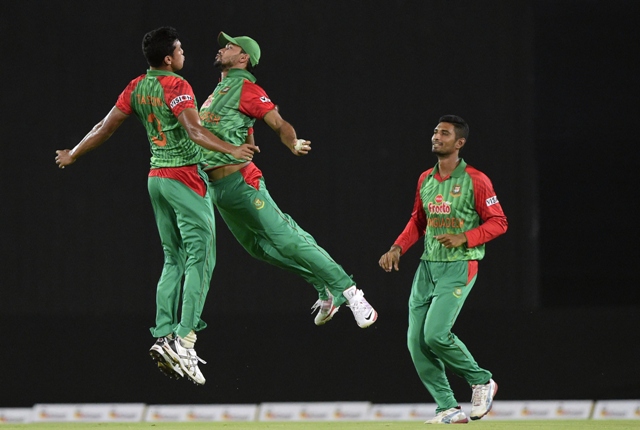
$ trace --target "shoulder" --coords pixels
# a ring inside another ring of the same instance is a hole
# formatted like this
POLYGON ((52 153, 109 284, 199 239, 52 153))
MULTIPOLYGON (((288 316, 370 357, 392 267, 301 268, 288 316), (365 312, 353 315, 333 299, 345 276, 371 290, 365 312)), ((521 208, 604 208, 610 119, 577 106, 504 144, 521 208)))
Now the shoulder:
POLYGON ((467 173, 474 181, 489 182, 491 182, 489 178, 486 174, 470 165, 467 165, 465 169, 465 173, 467 173))
POLYGON ((430 168, 422 173, 419 178, 418 181, 418 186, 422 186, 420 185, 424 182, 425 178, 433 172, 433 168, 430 168))

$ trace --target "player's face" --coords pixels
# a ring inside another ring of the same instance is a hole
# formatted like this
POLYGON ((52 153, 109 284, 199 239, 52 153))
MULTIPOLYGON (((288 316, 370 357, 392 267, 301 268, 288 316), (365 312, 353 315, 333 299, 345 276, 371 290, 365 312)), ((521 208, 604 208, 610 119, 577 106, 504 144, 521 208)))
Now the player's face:
POLYGON ((228 70, 237 67, 244 58, 245 62, 248 58, 248 54, 242 52, 242 47, 230 43, 223 47, 219 50, 215 58, 214 66, 222 70, 228 70))
POLYGON ((176 40, 174 44, 174 50, 171 56, 171 66, 173 71, 178 71, 182 69, 184 65, 185 58, 183 49, 179 40, 176 40))
POLYGON ((449 155, 454 153, 462 147, 464 143, 464 139, 457 139, 456 137, 454 125, 450 123, 442 122, 436 126, 431 140, 432 142, 432 152, 438 155, 449 155))

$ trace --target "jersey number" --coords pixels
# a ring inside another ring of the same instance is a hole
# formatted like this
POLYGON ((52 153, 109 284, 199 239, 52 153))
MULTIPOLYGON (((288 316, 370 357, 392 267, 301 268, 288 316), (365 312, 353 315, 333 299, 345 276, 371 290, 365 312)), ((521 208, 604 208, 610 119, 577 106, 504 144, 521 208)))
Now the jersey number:
POLYGON ((150 113, 147 118, 148 122, 152 123, 156 122, 156 128, 160 134, 159 137, 154 136, 150 136, 154 144, 161 147, 166 145, 166 135, 162 131, 162 126, 160 120, 152 113, 150 113))

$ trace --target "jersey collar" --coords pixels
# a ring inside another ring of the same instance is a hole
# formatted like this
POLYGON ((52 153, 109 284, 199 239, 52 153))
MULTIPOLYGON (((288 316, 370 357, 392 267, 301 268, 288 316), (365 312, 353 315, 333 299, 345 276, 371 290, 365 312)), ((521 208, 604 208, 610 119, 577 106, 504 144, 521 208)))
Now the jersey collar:
POLYGON ((176 73, 163 70, 149 69, 147 71, 147 75, 150 76, 174 76, 182 79, 182 77, 176 73))
POLYGON ((230 68, 227 73, 227 77, 239 78, 243 78, 249 80, 250 82, 255 83, 257 79, 256 79, 254 75, 244 69, 230 68))
MULTIPOLYGON (((461 157, 458 165, 451 174, 450 177, 461 177, 464 173, 467 164, 461 157)), ((438 172, 438 164, 437 162, 429 176, 432 177, 438 172)))

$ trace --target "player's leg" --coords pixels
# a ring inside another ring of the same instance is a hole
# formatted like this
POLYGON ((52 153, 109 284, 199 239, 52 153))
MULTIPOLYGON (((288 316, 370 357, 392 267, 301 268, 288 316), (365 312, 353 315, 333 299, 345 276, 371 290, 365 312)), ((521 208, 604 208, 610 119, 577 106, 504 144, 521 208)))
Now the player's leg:
POLYGON ((164 255, 163 269, 156 290, 156 313, 155 326, 150 329, 152 334, 156 339, 149 352, 161 371, 166 375, 172 378, 179 378, 185 375, 178 364, 168 353, 168 342, 173 336, 173 329, 179 322, 178 310, 181 297, 182 278, 184 274, 185 254, 180 233, 177 224, 176 216, 172 206, 163 195, 160 178, 150 177, 148 181, 148 188, 164 255))
POLYGON ((484 384, 492 377, 491 372, 479 367, 472 355, 462 341, 451 331, 463 305, 475 282, 477 273, 473 268, 478 263, 465 261, 455 262, 430 262, 429 266, 436 281, 430 310, 425 323, 425 340, 427 345, 444 363, 452 372, 464 378, 470 384, 484 384), (472 271, 468 270, 471 265, 472 271))
POLYGON ((205 379, 198 366, 199 362, 205 363, 196 354, 194 347, 197 338, 196 332, 206 328, 206 323, 201 319, 202 312, 208 292, 212 273, 215 263, 215 225, 214 216, 210 200, 208 195, 201 196, 179 181, 166 178, 162 185, 164 195, 171 203, 176 215, 176 221, 182 240, 186 256, 182 294, 182 305, 180 322, 173 328, 177 337, 169 342, 169 352, 174 359, 178 361, 184 373, 196 384, 205 384, 205 379))
POLYGON ((176 216, 172 206, 162 193, 161 185, 162 179, 151 176, 148 180, 148 188, 159 234, 164 254, 164 262, 162 272, 156 288, 156 325, 151 330, 153 336, 157 338, 163 337, 172 333, 174 328, 179 322, 178 310, 181 297, 181 285, 185 267, 185 251, 182 244, 182 239, 178 228, 176 216))
POLYGON ((434 293, 434 299, 425 325, 426 343, 451 371, 465 379, 473 387, 471 416, 472 420, 480 419, 488 413, 493 403, 493 398, 497 392, 497 385, 491 378, 492 374, 487 370, 480 368, 470 352, 462 341, 450 331, 477 278, 477 261, 460 261, 454 262, 431 263, 434 278, 438 279, 434 293))
POLYGON ((420 379, 437 404, 436 414, 458 407, 458 403, 454 395, 446 376, 444 363, 430 348, 426 342, 427 335, 426 328, 426 322, 430 313, 435 285, 429 267, 429 262, 421 261, 414 277, 409 302, 409 325, 407 335, 407 344, 413 362, 420 379))
MULTIPOLYGON (((281 263, 290 267, 291 261, 309 271, 323 283, 313 283, 313 286, 326 285, 334 298, 334 304, 336 308, 349 299, 349 304, 360 327, 367 327, 377 320, 377 313, 364 298, 362 292, 356 289, 353 280, 330 256, 326 251, 317 244, 314 238, 297 224, 292 218, 281 211, 270 196, 263 178, 256 180, 250 185, 245 181, 242 170, 212 183, 215 190, 214 197, 215 205, 230 214, 244 230, 249 230, 253 235, 253 240, 270 246, 279 253, 270 255, 281 263)), ((262 244, 263 249, 267 246, 262 244)))

